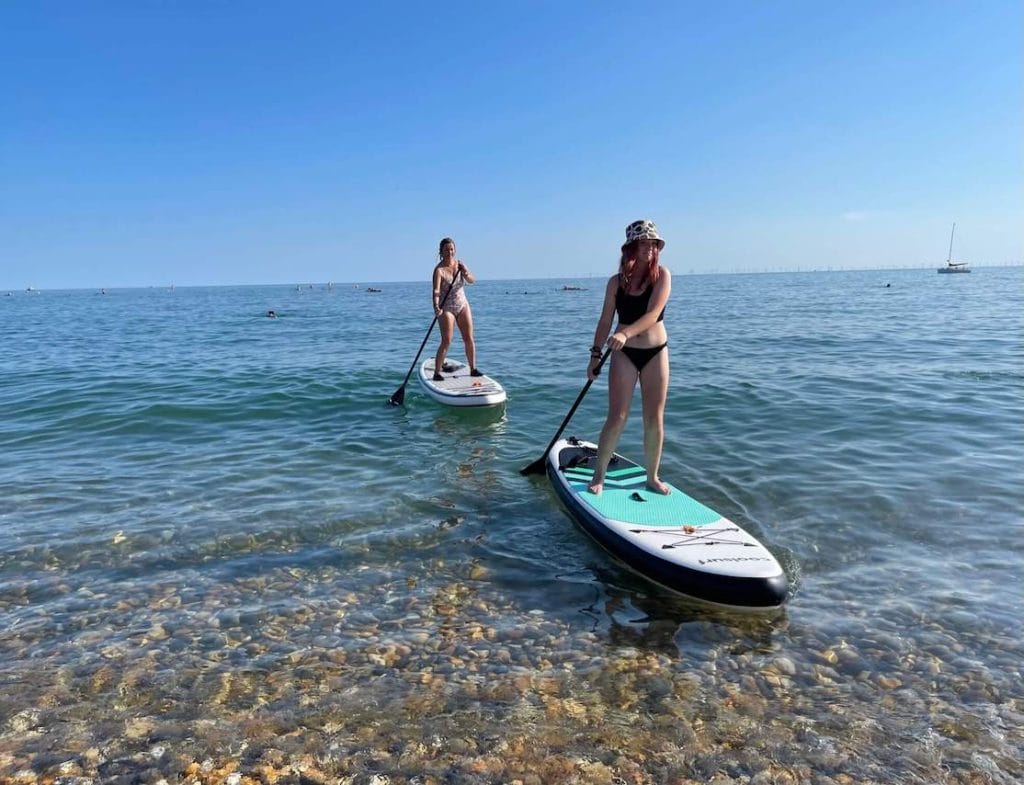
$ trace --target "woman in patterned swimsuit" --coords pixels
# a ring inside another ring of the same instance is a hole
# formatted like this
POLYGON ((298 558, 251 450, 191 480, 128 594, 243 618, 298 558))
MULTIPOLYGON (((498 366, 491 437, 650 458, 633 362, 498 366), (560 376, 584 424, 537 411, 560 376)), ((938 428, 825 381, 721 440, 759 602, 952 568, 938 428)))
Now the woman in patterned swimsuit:
POLYGON ((464 285, 474 283, 475 279, 464 263, 456 259, 456 243, 450 238, 443 238, 439 245, 439 263, 434 267, 432 289, 433 307, 439 323, 441 332, 441 342, 435 357, 433 381, 443 381, 441 373, 446 355, 451 343, 455 326, 458 325, 463 341, 467 360, 473 376, 483 376, 476 366, 476 355, 471 308, 464 290, 464 285))
POLYGON ((589 490, 596 495, 602 492, 606 471, 628 417, 634 390, 638 380, 641 387, 647 486, 656 493, 669 494, 670 488, 659 479, 664 429, 664 414, 669 378, 669 362, 666 331, 663 320, 665 307, 671 291, 671 273, 659 264, 660 250, 666 245, 653 222, 639 219, 626 227, 626 242, 621 249, 619 272, 608 280, 602 311, 595 333, 587 376, 592 380, 596 377, 603 344, 611 348, 609 379, 609 411, 599 439, 597 463, 589 490), (618 313, 616 331, 610 335, 613 316, 618 313))

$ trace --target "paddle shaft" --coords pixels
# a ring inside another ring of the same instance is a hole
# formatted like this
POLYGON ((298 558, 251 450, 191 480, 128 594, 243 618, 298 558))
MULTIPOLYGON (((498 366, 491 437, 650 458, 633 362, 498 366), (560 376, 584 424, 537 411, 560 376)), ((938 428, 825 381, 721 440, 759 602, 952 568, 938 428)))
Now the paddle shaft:
POLYGON ((525 475, 543 473, 544 469, 544 462, 548 454, 559 438, 592 385, 612 350, 609 346, 604 352, 595 370, 595 378, 589 378, 577 397, 574 403, 545 450, 542 456, 528 466, 520 470, 521 474, 525 475))
MULTIPOLYGON (((401 385, 389 399, 389 403, 396 405, 401 404, 404 399, 404 389, 409 380, 435 324, 439 318, 436 313, 413 360, 409 370, 401 385)), ((453 277, 452 282, 448 290, 437 309, 442 311, 444 306, 455 287, 455 283, 462 274, 460 268, 453 277)))

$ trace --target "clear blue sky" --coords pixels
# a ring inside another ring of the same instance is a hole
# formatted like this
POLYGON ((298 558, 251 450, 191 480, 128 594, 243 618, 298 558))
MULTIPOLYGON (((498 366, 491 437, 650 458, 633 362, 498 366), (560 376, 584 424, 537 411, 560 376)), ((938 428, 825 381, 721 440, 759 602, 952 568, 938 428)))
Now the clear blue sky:
POLYGON ((639 216, 655 219, 669 242, 662 259, 675 272, 919 265, 945 262, 951 222, 958 222, 956 255, 980 264, 1024 261, 1024 5, 1020 0, 945 2, 646 2, 472 2, 45 2, 9 0, 0 9, 0 289, 259 283, 426 280, 441 236, 455 236, 461 256, 480 278, 580 276, 613 272, 625 224, 639 216))

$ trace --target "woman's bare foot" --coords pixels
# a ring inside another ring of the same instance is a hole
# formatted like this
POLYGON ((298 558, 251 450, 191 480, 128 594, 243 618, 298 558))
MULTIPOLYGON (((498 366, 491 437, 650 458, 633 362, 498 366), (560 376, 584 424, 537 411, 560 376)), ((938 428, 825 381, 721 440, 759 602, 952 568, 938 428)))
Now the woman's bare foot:
POLYGON ((593 482, 588 485, 588 491, 595 495, 600 495, 603 490, 603 481, 599 482, 593 482))
POLYGON ((671 491, 670 486, 656 478, 648 478, 646 485, 652 491, 662 495, 669 495, 671 491))

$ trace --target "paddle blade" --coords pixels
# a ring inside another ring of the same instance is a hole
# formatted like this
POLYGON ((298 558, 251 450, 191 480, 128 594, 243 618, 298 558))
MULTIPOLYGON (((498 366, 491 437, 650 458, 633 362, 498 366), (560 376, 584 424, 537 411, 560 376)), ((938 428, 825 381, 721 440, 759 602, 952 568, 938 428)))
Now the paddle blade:
POLYGON ((404 385, 397 389, 393 395, 389 398, 388 403, 393 406, 399 406, 403 404, 405 395, 405 388, 404 385))
POLYGON ((546 473, 545 462, 546 456, 533 462, 520 470, 520 474, 524 476, 538 475, 542 475, 546 473))

